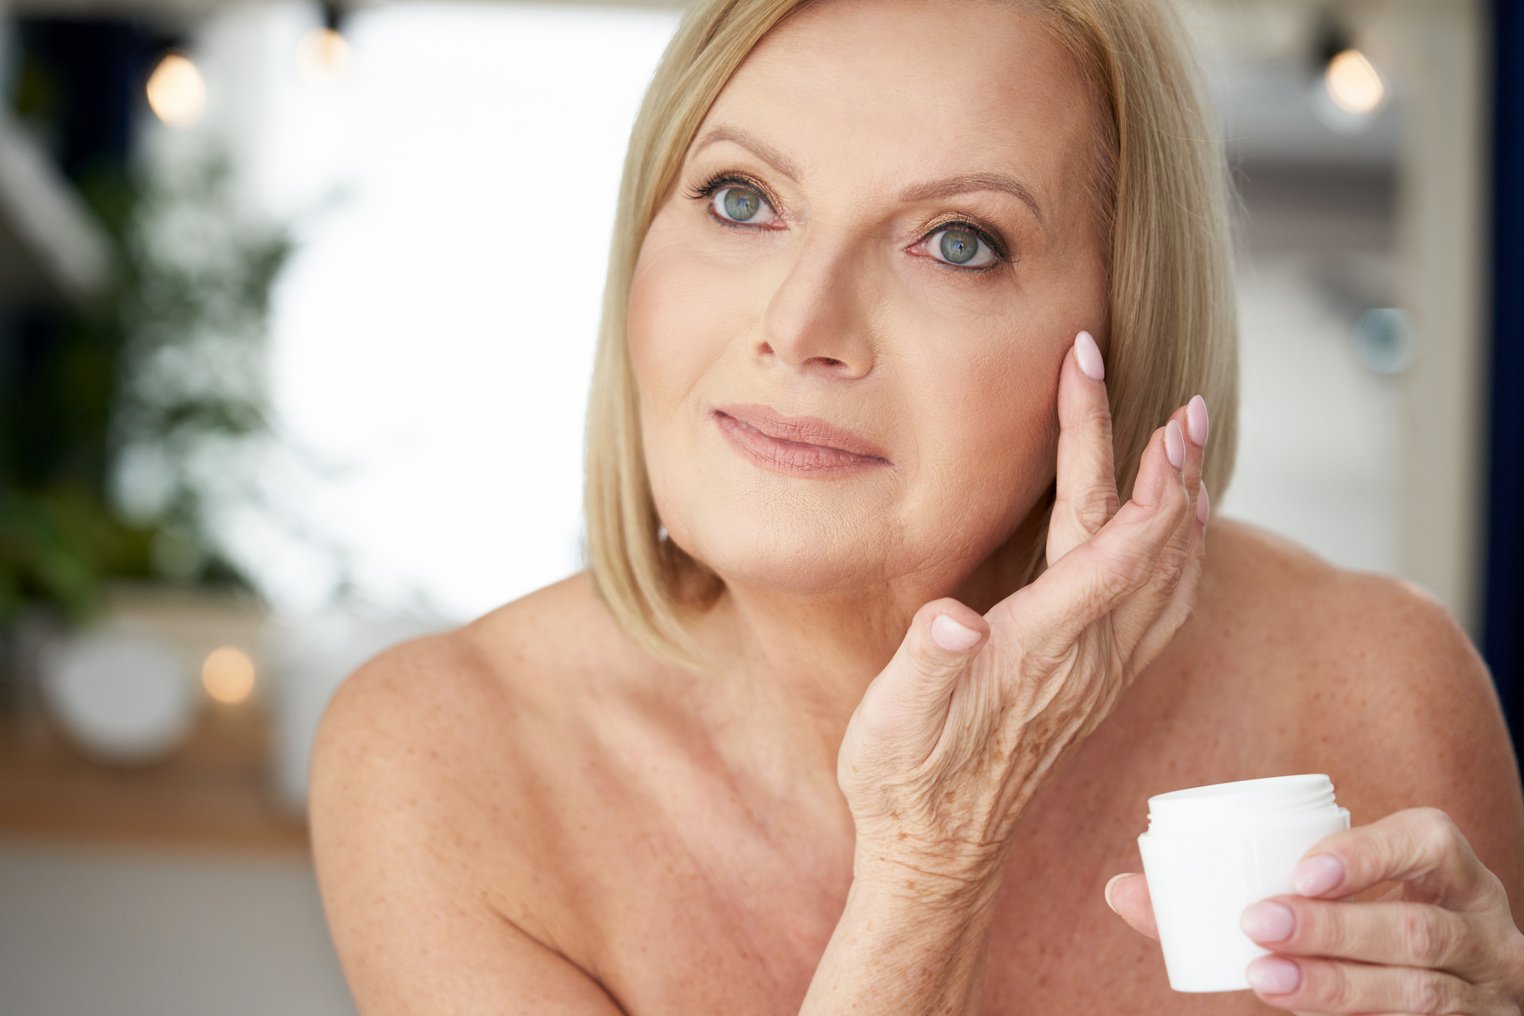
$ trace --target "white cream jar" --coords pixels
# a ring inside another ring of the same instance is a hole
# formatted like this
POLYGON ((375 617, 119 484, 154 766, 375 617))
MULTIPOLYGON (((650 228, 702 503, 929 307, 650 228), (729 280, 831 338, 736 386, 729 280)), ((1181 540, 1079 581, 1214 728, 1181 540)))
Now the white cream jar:
POLYGON ((1208 992, 1250 989, 1245 970, 1254 958, 1271 953, 1243 933, 1239 921, 1245 908, 1269 896, 1294 893, 1290 875, 1305 853, 1324 837, 1350 827, 1349 811, 1335 803, 1333 784, 1326 773, 1271 777, 1196 787, 1149 797, 1149 827, 1138 839, 1170 985, 1179 992, 1208 992))

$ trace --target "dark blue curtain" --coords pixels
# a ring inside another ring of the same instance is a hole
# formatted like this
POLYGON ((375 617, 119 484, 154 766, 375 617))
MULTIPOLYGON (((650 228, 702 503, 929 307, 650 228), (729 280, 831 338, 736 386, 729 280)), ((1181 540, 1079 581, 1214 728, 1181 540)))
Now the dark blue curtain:
POLYGON ((1524 735, 1524 558, 1524 538, 1520 516, 1524 501, 1524 331, 1524 195, 1519 194, 1524 175, 1524 69, 1511 58, 1524 53, 1524 17, 1518 0, 1494 0, 1491 9, 1493 86, 1491 214, 1492 322, 1490 370, 1490 448, 1488 470, 1485 610, 1482 651, 1491 669, 1518 750, 1524 735))

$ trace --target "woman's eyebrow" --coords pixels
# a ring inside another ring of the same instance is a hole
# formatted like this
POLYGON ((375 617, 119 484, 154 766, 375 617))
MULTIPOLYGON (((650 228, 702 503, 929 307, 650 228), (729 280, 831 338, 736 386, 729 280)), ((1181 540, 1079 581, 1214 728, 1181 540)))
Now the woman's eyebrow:
MULTIPOLYGON (((1031 189, 1013 177, 999 172, 975 172, 914 184, 902 191, 898 197, 901 202, 923 201, 971 191, 990 190, 1008 193, 1016 197, 1030 208, 1040 224, 1045 225, 1044 214, 1031 189)), ((802 175, 795 164, 777 149, 739 127, 719 123, 706 132, 693 147, 694 155, 711 144, 721 141, 731 141, 744 147, 792 181, 798 184, 802 175)))

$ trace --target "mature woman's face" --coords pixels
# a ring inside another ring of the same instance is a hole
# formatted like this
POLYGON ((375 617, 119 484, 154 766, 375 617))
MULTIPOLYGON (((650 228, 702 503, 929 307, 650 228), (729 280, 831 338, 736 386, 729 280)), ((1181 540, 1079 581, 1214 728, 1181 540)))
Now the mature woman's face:
POLYGON ((659 210, 641 248, 629 303, 629 341, 640 398, 644 448, 658 510, 674 541, 728 580, 807 594, 895 581, 940 582, 969 573, 1025 519, 1054 476, 1058 368, 1078 329, 1101 327, 1105 304, 1103 268, 1088 186, 1098 157, 1093 105, 1074 63, 1034 17, 1007 3, 829 0, 804 10, 769 33, 729 81, 701 125, 671 196, 659 210), (881 453, 876 459, 821 456, 798 450, 747 452, 760 441, 722 410, 760 405, 786 417, 811 416, 855 432, 881 453))

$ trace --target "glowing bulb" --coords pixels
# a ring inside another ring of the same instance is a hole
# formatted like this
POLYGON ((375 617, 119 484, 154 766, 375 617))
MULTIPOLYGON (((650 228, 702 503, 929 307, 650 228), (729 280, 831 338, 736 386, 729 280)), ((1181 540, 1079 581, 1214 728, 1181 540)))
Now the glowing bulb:
POLYGON ((299 55, 299 63, 304 74, 310 78, 317 79, 332 78, 343 72, 348 65, 350 48, 348 42, 341 33, 329 27, 320 27, 312 30, 303 40, 299 55))
POLYGON ((202 665, 202 682, 205 689, 212 698, 222 703, 236 704, 248 698, 253 689, 255 678, 255 667, 250 657, 240 650, 229 646, 222 646, 207 655, 202 665))
POLYGON ((204 112, 206 97, 205 85, 201 73, 190 59, 180 53, 169 53, 162 58, 149 77, 146 88, 148 102, 155 115, 165 124, 174 127, 184 127, 196 122, 204 112))
POLYGON ((1353 115, 1362 116, 1372 114, 1386 98, 1386 87, 1381 77, 1367 57, 1357 49, 1350 48, 1338 53, 1329 62, 1324 75, 1324 83, 1329 97, 1340 110, 1353 115))

